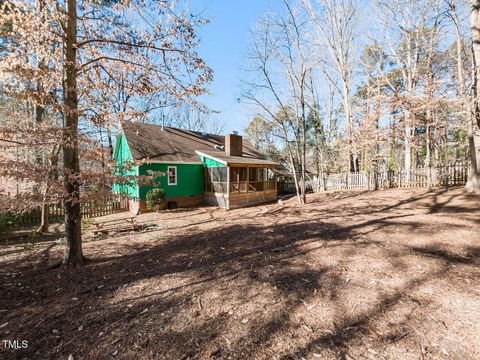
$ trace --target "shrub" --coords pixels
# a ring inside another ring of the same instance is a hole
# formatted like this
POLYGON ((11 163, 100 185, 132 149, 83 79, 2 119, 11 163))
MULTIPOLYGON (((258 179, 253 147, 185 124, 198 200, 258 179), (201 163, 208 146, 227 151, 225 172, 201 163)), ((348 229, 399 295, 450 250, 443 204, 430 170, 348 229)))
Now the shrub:
POLYGON ((165 209, 167 205, 165 197, 165 190, 159 188, 155 188, 147 192, 146 197, 146 199, 147 209, 157 211, 165 209))
POLYGON ((18 215, 12 212, 8 212, 6 213, 1 213, 0 216, 0 232, 5 233, 7 233, 18 227, 19 223, 20 220, 18 215))

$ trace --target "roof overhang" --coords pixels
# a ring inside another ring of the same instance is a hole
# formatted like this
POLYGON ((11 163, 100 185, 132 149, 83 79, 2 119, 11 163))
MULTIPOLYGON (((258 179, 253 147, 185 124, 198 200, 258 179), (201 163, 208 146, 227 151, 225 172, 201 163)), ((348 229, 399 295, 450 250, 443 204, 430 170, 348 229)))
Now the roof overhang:
POLYGON ((211 155, 203 153, 203 152, 197 150, 195 151, 197 155, 209 158, 223 164, 224 165, 228 165, 228 162, 220 159, 211 155))
POLYGON ((276 167, 281 165, 275 162, 263 159, 248 158, 246 157, 242 158, 237 156, 233 157, 224 156, 220 157, 204 152, 196 150, 197 155, 209 158, 218 162, 226 166, 240 166, 263 167, 276 167))
POLYGON ((143 159, 140 161, 144 161, 144 163, 149 164, 173 164, 177 165, 181 164, 188 165, 202 165, 204 164, 200 161, 196 162, 174 161, 163 161, 152 159, 143 159))

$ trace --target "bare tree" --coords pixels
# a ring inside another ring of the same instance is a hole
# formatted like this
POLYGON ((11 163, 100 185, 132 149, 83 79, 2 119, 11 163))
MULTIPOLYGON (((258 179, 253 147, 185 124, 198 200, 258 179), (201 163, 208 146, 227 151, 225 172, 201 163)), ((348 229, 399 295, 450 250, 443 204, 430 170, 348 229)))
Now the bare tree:
MULTIPOLYGON (((124 81, 124 90, 130 96, 147 97, 153 93, 161 91, 171 99, 181 100, 205 93, 204 85, 211 80, 211 71, 197 54, 196 49, 198 45, 195 28, 205 22, 177 9, 169 2, 150 2, 147 7, 142 1, 117 2, 77 0, 43 0, 40 8, 38 0, 26 2, 17 0, 8 0, 1 4, 0 15, 0 28, 9 41, 4 43, 5 55, 0 58, 1 88, 6 95, 43 105, 51 93, 58 94, 55 98, 54 108, 63 118, 61 142, 63 165, 61 174, 63 181, 63 199, 65 214, 66 247, 63 264, 77 266, 83 263, 80 207, 81 197, 80 188, 95 176, 93 171, 80 171, 80 121, 87 122, 92 119, 92 111, 96 112, 95 119, 110 119, 104 114, 99 114, 99 110, 110 111, 111 106, 100 106, 92 101, 92 93, 112 94, 117 90, 105 79, 114 78, 118 72, 124 81), (27 83, 42 84, 41 88, 26 88, 27 83), (39 70, 38 59, 42 59, 43 67, 39 70)), ((8 134, 8 129, 1 129, 0 133, 8 134)), ((23 176, 33 176, 30 171, 23 176)), ((103 169, 100 176, 106 176, 103 169)), ((115 97, 110 95, 105 101, 115 97)), ((43 134, 37 131, 39 138, 43 134)))
MULTIPOLYGON (((322 121, 330 123, 326 132, 327 150, 322 149, 322 163, 328 162, 332 157, 334 165, 343 164, 348 171, 371 170, 381 167, 404 173, 404 181, 413 182, 412 169, 422 165, 429 186, 433 185, 434 166, 445 165, 452 159, 459 160, 466 158, 465 132, 469 134, 470 142, 475 143, 475 119, 469 129, 469 103, 468 76, 464 66, 469 56, 465 51, 466 35, 460 30, 459 6, 465 6, 465 1, 445 0, 410 0, 394 1, 374 0, 367 8, 378 16, 367 25, 359 12, 363 4, 354 0, 297 0, 304 12, 290 11, 302 31, 299 43, 308 44, 308 56, 290 57, 292 53, 297 54, 295 37, 284 36, 283 22, 272 16, 266 18, 257 34, 255 67, 255 73, 262 75, 251 82, 247 98, 262 110, 262 117, 286 128, 278 133, 286 139, 284 148, 290 150, 292 161, 300 167, 304 139, 310 139, 309 147, 318 155, 321 145, 311 141, 316 136, 318 141, 323 141, 323 137, 307 126, 307 137, 293 135, 301 135, 301 94, 302 64, 307 64, 305 95, 303 101, 310 114, 314 105, 325 111, 322 121), (338 128, 337 113, 344 116, 344 131, 331 131, 338 128), (368 29, 372 32, 365 31, 366 36, 359 36, 359 29, 368 29), (357 55, 360 47, 367 63, 357 55)), ((304 166, 315 166, 315 170, 331 168, 309 159, 304 166)), ((292 6, 286 2, 287 15, 292 6)), ((296 26, 287 26, 293 34, 296 26)))
POLYGON ((472 85, 473 95, 473 116, 468 118, 468 124, 467 128, 470 152, 470 174, 467 186, 467 191, 474 193, 480 193, 480 89, 480 16, 480 0, 471 0, 471 20, 472 42, 473 64, 473 81, 472 85))
POLYGON ((219 112, 214 110, 209 109, 200 104, 183 104, 185 105, 173 109, 166 117, 169 126, 177 127, 183 129, 200 132, 206 132, 216 134, 222 134, 226 124, 219 118, 219 112))
POLYGON ((394 68, 388 68, 389 73, 384 76, 387 84, 395 95, 398 109, 402 110, 403 132, 405 181, 410 182, 414 159, 416 127, 425 121, 426 133, 426 167, 430 175, 431 159, 431 129, 434 119, 433 107, 434 97, 433 91, 437 86, 433 71, 434 57, 438 51, 437 47, 440 34, 442 12, 439 0, 426 0, 418 1, 408 0, 400 2, 377 0, 375 4, 383 31, 384 49, 390 61, 394 64, 394 68), (418 115, 422 112, 426 112, 426 115, 418 115), (426 121, 420 120, 426 116, 426 121))
POLYGON ((332 69, 336 72, 339 79, 340 85, 338 89, 341 95, 345 119, 345 126, 348 145, 347 151, 348 167, 349 171, 358 171, 358 156, 353 139, 353 117, 352 90, 353 84, 352 80, 355 67, 357 40, 359 34, 358 29, 358 10, 360 5, 357 0, 317 0, 313 3, 309 0, 302 0, 303 4, 308 13, 311 20, 314 25, 315 37, 319 42, 317 44, 317 57, 326 49, 330 57, 322 59, 326 62, 327 69, 324 68, 324 73, 331 84, 337 84, 332 78, 330 74, 332 69))
POLYGON ((306 120, 308 108, 311 104, 311 90, 308 85, 313 66, 309 61, 308 50, 305 33, 306 29, 306 22, 301 17, 297 8, 292 8, 289 2, 284 0, 284 14, 272 14, 263 18, 252 34, 252 49, 249 57, 256 79, 246 83, 248 88, 244 95, 244 99, 255 105, 264 119, 279 129, 278 133, 284 142, 287 155, 297 191, 299 203, 306 203, 305 181, 306 167, 307 132, 306 120))

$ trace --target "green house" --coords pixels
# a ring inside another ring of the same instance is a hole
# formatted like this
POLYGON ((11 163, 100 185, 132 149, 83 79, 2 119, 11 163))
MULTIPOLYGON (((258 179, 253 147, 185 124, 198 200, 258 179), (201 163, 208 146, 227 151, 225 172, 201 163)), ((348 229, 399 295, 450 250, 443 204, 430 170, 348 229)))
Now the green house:
POLYGON ((178 129, 151 124, 126 122, 122 124, 122 131, 117 135, 114 153, 115 164, 122 165, 121 175, 130 180, 114 185, 113 189, 115 193, 126 194, 130 199, 130 210, 135 213, 147 211, 145 201, 147 192, 152 189, 152 185, 141 184, 138 180, 143 176, 151 175, 152 171, 159 175, 154 181, 154 185, 165 190, 169 208, 197 206, 201 204, 215 205, 228 209, 273 201, 277 199, 277 185, 274 170, 279 164, 266 159, 247 141, 237 134, 229 134, 224 136, 178 129), (131 162, 142 165, 128 166, 131 162))

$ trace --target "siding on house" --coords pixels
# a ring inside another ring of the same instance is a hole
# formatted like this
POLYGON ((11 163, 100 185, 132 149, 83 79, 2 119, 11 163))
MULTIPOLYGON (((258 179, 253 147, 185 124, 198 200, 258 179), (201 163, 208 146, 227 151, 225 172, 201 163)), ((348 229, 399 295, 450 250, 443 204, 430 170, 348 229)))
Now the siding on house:
MULTIPOLYGON (((169 164, 147 163, 140 166, 133 167, 130 169, 120 169, 117 175, 124 176, 145 176, 149 175, 149 171, 162 172, 163 176, 155 178, 156 186, 166 190, 166 198, 169 199, 180 197, 184 197, 199 196, 203 194, 204 188, 204 164, 179 164, 175 163, 169 164), (168 185, 167 170, 169 166, 175 166, 177 169, 177 185, 168 185)), ((154 186, 138 185, 138 180, 115 184, 113 186, 113 192, 121 194, 125 194, 134 199, 145 200, 147 192, 155 187, 154 186)), ((114 157, 116 165, 121 165, 132 161, 132 156, 124 134, 119 134, 116 139, 114 157)))
MULTIPOLYGON (((116 142, 115 146, 114 153, 115 164, 121 166, 127 163, 132 160, 132 156, 125 137, 122 133, 116 136, 116 142)), ((113 184, 112 190, 118 194, 123 194, 127 195, 131 198, 138 199, 139 197, 139 189, 138 182, 135 178, 131 181, 126 181, 122 183, 113 184)), ((138 176, 138 166, 135 166, 130 169, 119 169, 116 175, 119 176, 138 176)))
MULTIPOLYGON (((202 195, 204 190, 204 166, 201 164, 178 164, 174 163, 170 164, 165 164, 152 163, 148 164, 144 164, 140 166, 139 175, 144 176, 148 175, 148 171, 162 172, 163 176, 155 178, 156 186, 166 191, 166 199, 171 199, 179 197, 189 197, 202 195), (167 170, 169 166, 175 166, 177 170, 177 185, 168 185, 168 178, 167 170)), ((155 187, 142 185, 140 188, 139 195, 141 200, 145 200, 148 191, 155 187)))

